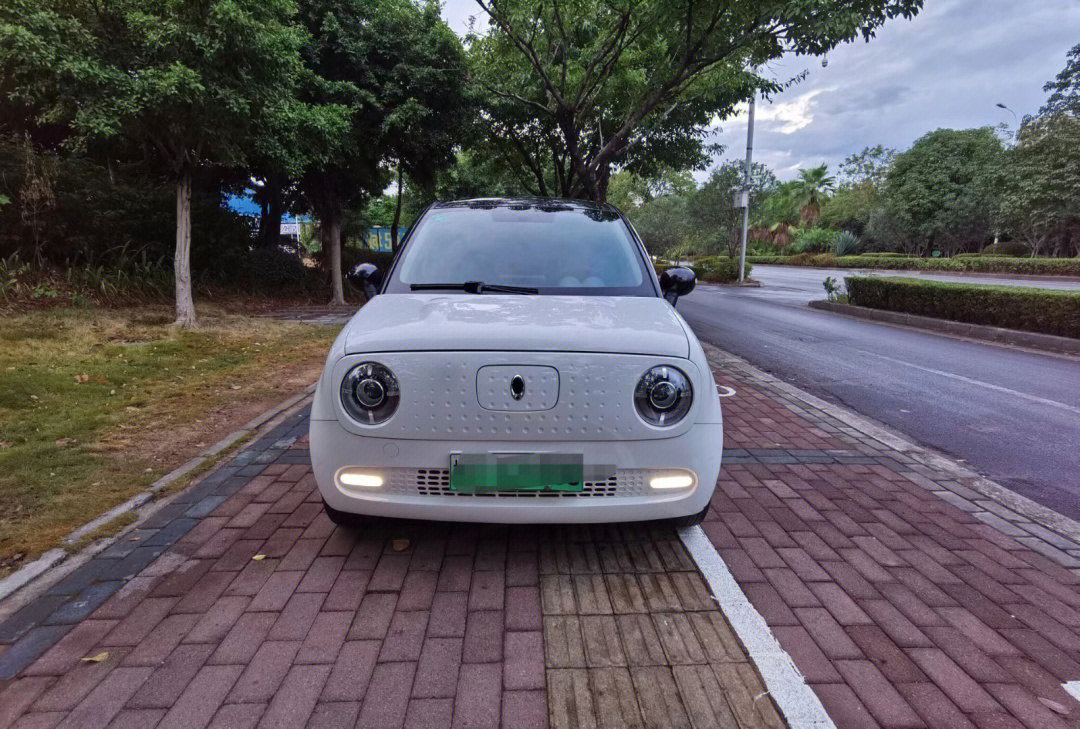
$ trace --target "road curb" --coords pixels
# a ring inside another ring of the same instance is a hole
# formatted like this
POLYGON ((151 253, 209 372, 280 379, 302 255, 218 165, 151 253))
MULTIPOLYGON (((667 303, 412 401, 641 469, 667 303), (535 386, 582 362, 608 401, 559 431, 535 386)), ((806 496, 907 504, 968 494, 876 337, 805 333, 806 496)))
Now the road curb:
MULTIPOLYGON (((62 539, 60 547, 49 550, 37 559, 25 565, 0 581, 0 602, 4 602, 25 587, 37 584, 45 586, 66 573, 67 562, 82 562, 83 558, 98 552, 116 540, 117 535, 79 549, 80 542, 127 513, 141 510, 145 512, 129 529, 137 526, 138 522, 150 516, 165 501, 154 499, 162 491, 202 466, 211 464, 220 454, 236 444, 249 439, 271 422, 295 410, 314 394, 315 387, 313 383, 300 393, 280 402, 251 419, 240 428, 203 450, 195 457, 156 480, 141 492, 89 522, 77 528, 62 539)), ((188 489, 198 483, 197 479, 187 485, 188 489)), ((1 618, 6 611, 0 611, 1 618)))
POLYGON ((947 455, 913 442, 909 437, 848 408, 830 403, 755 367, 742 358, 703 342, 703 346, 711 365, 748 377, 752 384, 763 385, 778 392, 781 398, 789 398, 823 413, 844 426, 912 459, 923 473, 913 471, 904 475, 931 492, 969 513, 975 518, 1004 533, 1009 533, 1025 545, 1080 575, 1080 553, 1066 544, 1080 544, 1080 523, 1007 488, 958 463, 947 455), (928 472, 945 476, 934 481, 927 477, 928 472))
POLYGON ((808 301, 808 307, 852 317, 917 328, 954 336, 985 341, 1003 345, 1022 347, 1069 355, 1080 355, 1080 340, 1066 337, 959 322, 899 312, 889 311, 824 300, 808 301))

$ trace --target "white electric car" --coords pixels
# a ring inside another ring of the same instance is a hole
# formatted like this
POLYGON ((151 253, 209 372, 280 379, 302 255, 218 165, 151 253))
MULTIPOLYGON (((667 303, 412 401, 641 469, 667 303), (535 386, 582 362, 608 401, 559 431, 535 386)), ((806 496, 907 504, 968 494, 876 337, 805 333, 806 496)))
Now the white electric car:
POLYGON ((337 523, 355 522, 355 515, 504 523, 582 523, 672 519, 688 525, 703 519, 718 478, 722 452, 722 417, 714 381, 700 343, 672 304, 695 286, 692 270, 671 268, 658 278, 635 231, 614 207, 576 201, 520 199, 479 199, 431 205, 415 223, 386 275, 371 264, 360 264, 349 275, 370 298, 335 340, 315 394, 310 423, 310 453, 315 476, 329 516, 337 523))

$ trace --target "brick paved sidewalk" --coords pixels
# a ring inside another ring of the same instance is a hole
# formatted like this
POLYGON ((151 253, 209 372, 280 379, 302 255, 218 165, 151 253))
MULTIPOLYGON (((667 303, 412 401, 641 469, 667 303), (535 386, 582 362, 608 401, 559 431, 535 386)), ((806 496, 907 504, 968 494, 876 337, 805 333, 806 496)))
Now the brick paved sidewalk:
POLYGON ((935 457, 908 448, 903 452, 838 418, 740 360, 712 351, 718 381, 735 387, 737 396, 725 401, 728 447, 741 449, 727 459, 704 529, 745 592, 792 657, 839 727, 1080 727, 1080 704, 1061 687, 1080 676, 1080 544, 1013 509, 1023 500, 1002 504, 975 474, 934 469, 935 457))
POLYGON ((405 727, 783 727, 777 711, 674 531, 670 527, 508 528, 391 523, 359 532, 335 528, 323 515, 307 458, 302 414, 256 444, 0 626, 0 675, 11 679, 0 694, 0 728, 15 727, 405 727))

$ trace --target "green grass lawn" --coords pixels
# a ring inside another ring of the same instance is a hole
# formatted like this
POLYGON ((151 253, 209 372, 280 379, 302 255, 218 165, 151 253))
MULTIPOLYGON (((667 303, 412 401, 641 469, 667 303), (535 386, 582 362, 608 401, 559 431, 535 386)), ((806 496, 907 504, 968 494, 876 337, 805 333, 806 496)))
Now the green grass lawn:
POLYGON ((200 309, 201 328, 183 332, 168 326, 172 313, 164 305, 129 309, 70 308, 0 316, 0 576, 58 543, 66 533, 122 502, 266 408, 315 382, 337 328, 278 321, 200 309))

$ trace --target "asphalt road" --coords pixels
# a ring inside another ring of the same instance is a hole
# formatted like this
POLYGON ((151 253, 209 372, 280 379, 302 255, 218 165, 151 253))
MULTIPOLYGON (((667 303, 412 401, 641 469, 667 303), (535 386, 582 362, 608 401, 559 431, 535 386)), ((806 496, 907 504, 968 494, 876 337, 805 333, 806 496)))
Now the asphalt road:
MULTIPOLYGON (((805 303, 824 296, 821 282, 830 271, 756 266, 752 275, 764 285, 760 288, 736 288, 702 284, 677 306, 699 337, 822 398, 837 402, 899 430, 916 440, 967 462, 969 466, 1009 488, 1073 518, 1080 519, 1080 360, 975 342, 813 310, 805 303)), ((1036 284, 994 276, 985 278, 996 283, 1036 284)), ((1054 282, 1057 287, 1080 288, 1080 282, 1054 282)))

